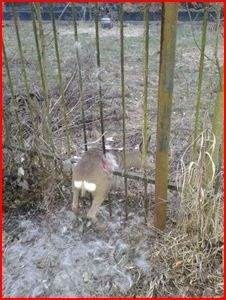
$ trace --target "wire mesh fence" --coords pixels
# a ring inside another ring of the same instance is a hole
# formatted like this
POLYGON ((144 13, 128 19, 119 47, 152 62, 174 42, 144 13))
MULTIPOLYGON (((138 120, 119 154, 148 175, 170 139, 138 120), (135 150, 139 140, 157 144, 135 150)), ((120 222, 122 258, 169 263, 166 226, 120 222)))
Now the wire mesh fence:
MULTIPOLYGON (((155 226, 161 229, 165 227, 166 217, 167 189, 177 191, 178 187, 173 183, 169 183, 168 159, 170 150, 170 132, 176 47, 176 37, 178 10, 178 4, 163 4, 161 10, 161 34, 157 29, 155 39, 161 38, 155 47, 156 52, 151 52, 153 39, 151 35, 149 26, 151 5, 141 6, 142 19, 141 32, 138 38, 139 48, 134 51, 130 59, 126 56, 130 48, 135 48, 134 43, 128 44, 134 38, 129 35, 124 18, 124 4, 119 5, 117 13, 119 22, 115 24, 113 38, 108 36, 100 26, 101 7, 97 4, 89 6, 92 23, 86 26, 86 32, 83 26, 78 23, 79 14, 77 6, 73 3, 68 3, 57 18, 52 4, 47 5, 45 12, 49 14, 51 21, 44 21, 42 7, 37 3, 30 3, 29 10, 31 17, 31 22, 25 25, 31 30, 28 36, 25 26, 20 23, 16 6, 12 5, 13 24, 5 35, 3 47, 5 76, 4 128, 5 132, 4 147, 20 153, 32 153, 44 171, 46 178, 50 178, 53 174, 62 182, 66 176, 62 166, 62 161, 87 150, 94 145, 101 145, 104 154, 108 148, 107 141, 111 141, 112 135, 117 134, 117 145, 122 145, 124 171, 114 171, 115 175, 124 177, 125 195, 125 221, 128 216, 128 179, 142 181, 144 185, 144 207, 146 219, 150 208, 150 196, 147 191, 147 183, 156 184, 155 207, 155 226), (126 167, 126 160, 128 133, 131 128, 135 130, 138 140, 142 140, 142 173, 129 172, 126 167), (150 127, 155 126, 150 97, 150 89, 154 89, 150 82, 149 73, 156 73, 150 66, 153 55, 157 56, 159 51, 159 76, 155 75, 158 81, 158 93, 157 126, 156 140, 150 127), (149 135, 156 150, 155 176, 150 176, 147 164, 147 156, 150 139, 149 135), (133 95, 128 88, 128 81, 126 77, 130 66, 144 71, 139 70, 140 80, 132 83, 139 93, 132 89, 133 95), (137 114, 135 110, 133 116, 128 122, 129 101, 133 99, 138 104, 143 97, 142 108, 137 114), (67 9, 71 9, 72 17, 67 24, 59 22, 67 9), (137 55, 139 66, 133 66, 137 55), (112 43, 107 43, 108 39, 112 39, 112 43), (119 66, 113 70, 112 65, 119 66), (86 36, 91 33, 91 39, 86 36), (136 118, 140 113, 140 119, 136 118)), ((208 8, 205 8, 204 19, 206 31, 208 8)), ((202 44, 202 64, 204 57, 204 48, 202 44)), ((197 95, 200 102, 200 83, 197 95)))

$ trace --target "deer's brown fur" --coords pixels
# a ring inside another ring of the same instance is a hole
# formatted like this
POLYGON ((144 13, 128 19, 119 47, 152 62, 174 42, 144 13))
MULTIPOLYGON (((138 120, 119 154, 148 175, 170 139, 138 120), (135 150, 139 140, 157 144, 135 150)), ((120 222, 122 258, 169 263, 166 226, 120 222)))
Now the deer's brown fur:
MULTIPOLYGON (((94 149, 90 149, 83 154, 77 165, 73 167, 72 185, 73 197, 72 210, 77 213, 79 212, 79 191, 83 195, 87 190, 84 185, 84 182, 95 186, 95 190, 90 191, 93 199, 91 207, 86 216, 94 222, 96 221, 96 216, 98 209, 103 202, 105 200, 113 182, 113 171, 116 169, 123 169, 123 152, 121 151, 113 150, 108 152, 104 155, 101 150, 96 148, 94 149), (82 185, 79 187, 75 187, 75 182, 82 185)), ((132 167, 139 168, 141 167, 141 153, 140 149, 138 150, 130 151, 126 152, 126 170, 132 167)))

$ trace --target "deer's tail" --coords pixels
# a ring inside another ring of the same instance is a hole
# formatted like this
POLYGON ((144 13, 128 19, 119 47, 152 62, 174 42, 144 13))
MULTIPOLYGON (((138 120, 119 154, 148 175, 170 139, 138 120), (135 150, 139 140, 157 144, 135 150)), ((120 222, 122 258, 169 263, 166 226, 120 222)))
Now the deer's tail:
POLYGON ((90 192, 94 192, 96 189, 96 184, 94 183, 88 182, 84 180, 85 181, 76 181, 75 179, 74 183, 74 187, 80 190, 81 190, 81 196, 84 197, 86 191, 90 192))

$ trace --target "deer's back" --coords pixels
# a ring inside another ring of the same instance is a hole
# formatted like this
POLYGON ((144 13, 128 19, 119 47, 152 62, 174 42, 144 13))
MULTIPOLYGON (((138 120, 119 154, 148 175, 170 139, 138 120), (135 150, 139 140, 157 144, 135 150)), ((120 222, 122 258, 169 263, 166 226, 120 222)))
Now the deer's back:
POLYGON ((103 171, 102 164, 103 154, 101 150, 97 149, 91 149, 87 151, 86 151, 81 158, 73 170, 73 176, 74 180, 82 181, 84 180, 92 182, 96 182, 100 180, 101 180, 101 178, 106 176, 106 172, 103 171))

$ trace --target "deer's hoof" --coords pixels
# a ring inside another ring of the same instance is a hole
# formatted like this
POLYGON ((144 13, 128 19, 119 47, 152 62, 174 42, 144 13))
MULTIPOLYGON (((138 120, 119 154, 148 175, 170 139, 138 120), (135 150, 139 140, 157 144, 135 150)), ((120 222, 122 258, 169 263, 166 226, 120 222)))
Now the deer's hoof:
POLYGON ((108 228, 107 227, 105 224, 98 222, 95 224, 95 228, 99 231, 104 231, 108 228))
POLYGON ((106 225, 98 221, 96 217, 92 217, 88 215, 87 216, 87 217, 89 221, 94 226, 92 227, 98 230, 98 231, 102 231, 106 230, 107 226, 106 228, 106 225))
POLYGON ((79 212, 79 207, 77 206, 72 205, 72 211, 76 214, 80 213, 79 212))

